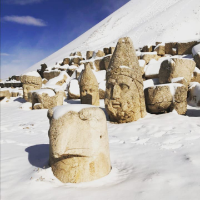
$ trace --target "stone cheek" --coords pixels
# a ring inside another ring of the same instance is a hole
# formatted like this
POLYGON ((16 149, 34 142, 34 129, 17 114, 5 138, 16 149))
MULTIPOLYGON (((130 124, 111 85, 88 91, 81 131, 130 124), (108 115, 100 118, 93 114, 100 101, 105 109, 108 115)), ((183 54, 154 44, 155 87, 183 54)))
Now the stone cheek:
POLYGON ((113 75, 108 78, 106 89, 105 106, 108 113, 111 121, 114 121, 120 123, 124 123, 138 120, 139 118, 143 117, 141 111, 141 103, 140 94, 136 82, 130 77, 122 75, 113 75))
POLYGON ((92 105, 99 106, 99 91, 98 87, 91 85, 85 85, 80 87, 80 91, 81 103, 84 104, 90 104, 92 105))

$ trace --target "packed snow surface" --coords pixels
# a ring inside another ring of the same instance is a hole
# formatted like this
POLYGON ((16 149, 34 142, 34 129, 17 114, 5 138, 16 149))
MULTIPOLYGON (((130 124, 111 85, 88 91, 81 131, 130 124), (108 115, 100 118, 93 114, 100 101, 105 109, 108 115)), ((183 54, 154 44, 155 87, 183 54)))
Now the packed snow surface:
MULTIPOLYGON (((90 182, 77 184, 63 184, 54 176, 48 164, 49 158, 49 140, 48 136, 49 122, 47 115, 47 110, 25 110, 20 108, 24 103, 23 98, 11 98, 8 103, 5 102, 1 103, 1 143, 1 199, 4 200, 10 199, 14 200, 25 199, 33 200, 38 199, 57 199, 86 200, 93 199, 100 200, 105 199, 116 200, 120 200, 124 199, 129 200, 135 199, 140 200, 158 200, 156 199, 169 200, 179 199, 184 200, 199 200, 200 192, 200 132, 200 108, 188 106, 187 114, 183 116, 172 113, 157 115, 149 114, 144 118, 134 122, 123 124, 114 124, 107 122, 112 170, 108 175, 98 180, 90 182)), ((80 100, 75 101, 69 100, 64 104, 80 106, 80 100)), ((103 102, 101 99, 102 110, 104 109, 103 102)))
POLYGON ((131 0, 129 2, 83 34, 76 39, 53 54, 42 60, 31 67, 27 71, 37 70, 41 63, 46 63, 49 68, 49 66, 53 67, 58 60, 62 60, 72 52, 80 51, 84 57, 86 55, 86 51, 90 50, 94 51, 101 50, 105 47, 115 47, 119 38, 129 36, 132 40, 135 48, 141 47, 147 44, 151 44, 155 45, 155 42, 175 42, 183 40, 199 40, 200 28, 199 24, 200 18, 200 0, 150 0, 131 0))
POLYGON ((194 57, 196 54, 200 54, 200 44, 197 45, 192 48, 192 53, 194 57))
POLYGON ((85 104, 78 104, 80 105, 74 104, 76 105, 68 105, 58 106, 53 108, 53 118, 57 120, 58 119, 68 112, 72 111, 76 112, 80 112, 82 109, 87 108, 96 107, 91 105, 85 104))
POLYGON ((36 71, 33 71, 29 72, 22 74, 25 75, 30 76, 41 77, 39 73, 36 71))

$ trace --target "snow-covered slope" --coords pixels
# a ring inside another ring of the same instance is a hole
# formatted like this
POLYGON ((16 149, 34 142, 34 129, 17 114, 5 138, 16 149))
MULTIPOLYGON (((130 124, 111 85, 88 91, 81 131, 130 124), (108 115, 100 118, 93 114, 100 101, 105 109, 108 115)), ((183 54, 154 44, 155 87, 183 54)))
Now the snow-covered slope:
POLYGON ((199 24, 200 18, 200 0, 132 0, 92 28, 76 39, 53 54, 32 66, 26 71, 32 71, 40 68, 40 63, 45 63, 51 67, 58 61, 68 56, 72 52, 81 51, 84 56, 87 50, 96 50, 101 49, 104 47, 115 46, 117 41, 120 37, 127 36, 131 37, 136 48, 145 45, 154 43, 157 41, 167 42, 168 41, 182 41, 187 40, 200 39, 200 28, 199 24))

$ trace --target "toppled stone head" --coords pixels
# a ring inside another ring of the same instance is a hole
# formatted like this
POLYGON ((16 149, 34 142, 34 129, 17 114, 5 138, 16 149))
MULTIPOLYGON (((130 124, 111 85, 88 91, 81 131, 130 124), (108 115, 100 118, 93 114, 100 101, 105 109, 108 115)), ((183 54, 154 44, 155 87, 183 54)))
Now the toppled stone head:
POLYGON ((142 74, 134 48, 132 42, 129 38, 120 38, 116 48, 108 68, 106 76, 107 83, 106 84, 106 89, 105 106, 111 121, 120 123, 124 123, 138 120, 140 118, 145 116, 146 114, 145 102, 144 98, 143 85, 142 74))
POLYGON ((94 74, 91 69, 90 65, 88 64, 85 65, 85 70, 83 72, 81 76, 80 83, 80 93, 81 103, 84 104, 89 104, 97 106, 99 106, 99 89, 97 80, 94 74))

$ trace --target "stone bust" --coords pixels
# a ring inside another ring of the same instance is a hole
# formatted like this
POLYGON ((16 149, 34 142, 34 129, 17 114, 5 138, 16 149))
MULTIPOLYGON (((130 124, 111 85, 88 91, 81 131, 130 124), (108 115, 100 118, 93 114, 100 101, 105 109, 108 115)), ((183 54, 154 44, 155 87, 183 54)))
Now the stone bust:
POLYGON ((99 106, 99 88, 97 80, 89 64, 87 64, 81 76, 80 81, 80 93, 81 103, 84 104, 89 104, 97 106, 99 106))

